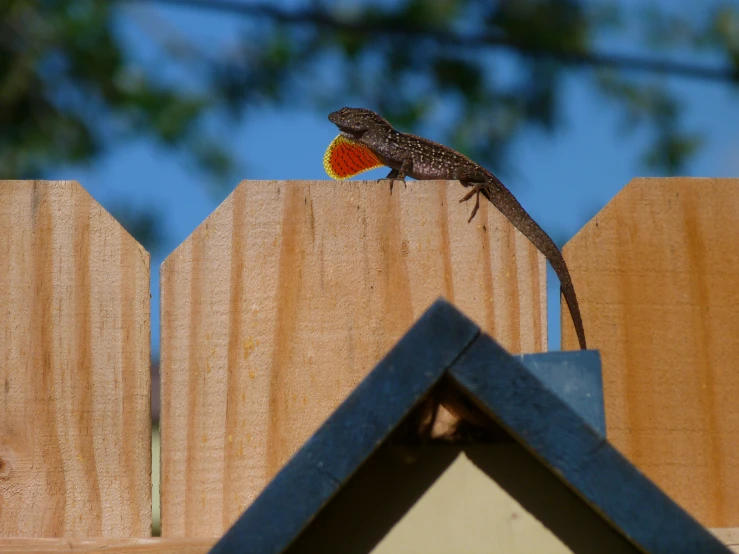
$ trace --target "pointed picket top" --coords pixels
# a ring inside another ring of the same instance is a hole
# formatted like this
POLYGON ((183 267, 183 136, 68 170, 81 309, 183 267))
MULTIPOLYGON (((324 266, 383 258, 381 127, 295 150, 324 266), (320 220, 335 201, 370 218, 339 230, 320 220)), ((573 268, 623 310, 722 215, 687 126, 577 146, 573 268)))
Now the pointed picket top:
POLYGON ((470 205, 458 203, 465 190, 456 182, 413 182, 395 187, 391 195, 386 181, 245 181, 161 265, 162 476, 162 531, 165 536, 211 537, 220 535, 387 351, 439 295, 444 295, 513 352, 538 352, 546 349, 546 286, 544 257, 489 204, 483 204, 476 219, 468 225, 470 205))
MULTIPOLYGON (((535 516, 525 521, 540 520, 562 552, 729 554, 729 550, 639 472, 565 402, 515 358, 442 299, 424 315, 307 442, 212 550, 216 554, 231 552, 275 554, 310 551, 335 552, 370 552, 399 522, 458 456, 430 445, 407 443, 400 434, 427 398, 435 397, 477 408, 491 431, 497 430, 514 442, 457 444, 467 458, 517 502, 518 511, 535 516)), ((493 540, 503 521, 489 520, 487 540, 493 540)), ((476 495, 469 486, 459 486, 446 496, 476 495)), ((567 353, 574 360, 589 353, 567 353)))
POLYGON ((2 500, 0 536, 51 537, 138 537, 150 535, 151 515, 150 331, 149 254, 76 181, 1 181, 0 186, 0 381, 5 386, 0 416, 0 496, 2 500))
MULTIPOLYGON (((739 372, 730 370, 739 358, 739 342, 735 331, 739 320, 739 194, 739 179, 687 178, 637 178, 628 183, 563 249, 580 301, 589 345, 601 352, 609 439, 636 465, 703 524, 712 527, 739 527, 739 465, 734 454, 739 418, 739 404, 735 399, 739 384, 739 372)), ((572 325, 563 317, 563 349, 576 346, 572 325)))

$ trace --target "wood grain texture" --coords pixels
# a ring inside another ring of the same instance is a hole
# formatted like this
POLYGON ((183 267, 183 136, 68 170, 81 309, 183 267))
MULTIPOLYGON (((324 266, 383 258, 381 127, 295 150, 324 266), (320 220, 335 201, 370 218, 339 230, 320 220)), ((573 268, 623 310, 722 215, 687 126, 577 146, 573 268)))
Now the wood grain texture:
POLYGON ((431 303, 443 294, 513 352, 545 350, 546 340, 545 258, 495 210, 485 202, 473 224, 466 223, 471 205, 457 203, 465 191, 457 182, 409 182, 407 188, 397 184, 391 196, 387 183, 365 182, 245 181, 162 265, 162 529, 165 536, 211 536, 223 533, 282 466, 431 303))
MULTIPOLYGON (((739 404, 736 400, 739 389, 739 332, 739 179, 634 179, 566 245, 564 252, 580 300, 589 346, 601 350, 608 439, 675 500, 707 527, 739 527, 739 404)), ((563 348, 575 348, 575 333, 567 318, 563 317, 563 348)))
POLYGON ((53 537, 122 537, 149 536, 151 523, 149 255, 77 182, 5 181, 0 182, 0 403, 0 536, 53 537))
MULTIPOLYGON (((296 546, 299 535, 307 528, 321 510, 327 507, 394 431, 404 434, 397 426, 414 427, 405 418, 414 418, 414 409, 420 405, 449 368, 480 334, 479 327, 443 299, 439 299, 415 322, 413 326, 361 382, 287 463, 214 547, 213 554, 227 554, 233 552, 261 554, 285 554, 295 546, 295 552, 313 552, 315 548, 302 549, 296 546)), ((397 509, 383 511, 383 519, 392 518, 393 513, 400 517, 397 509)), ((370 515, 356 517, 353 521, 360 523, 370 515)))
POLYGON ((215 539, 187 539, 133 538, 131 539, 0 539, 0 551, 4 554, 37 554, 78 553, 91 554, 95 553, 148 554, 206 554, 217 540, 215 539))

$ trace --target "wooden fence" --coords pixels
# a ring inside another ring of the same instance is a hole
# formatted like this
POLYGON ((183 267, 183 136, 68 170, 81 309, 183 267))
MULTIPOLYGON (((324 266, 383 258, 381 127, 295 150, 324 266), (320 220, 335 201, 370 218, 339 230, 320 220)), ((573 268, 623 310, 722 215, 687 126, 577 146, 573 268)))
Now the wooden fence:
MULTIPOLYGON (((590 340, 589 347, 600 350, 602 357, 608 439, 667 493, 708 527, 739 527, 739 179, 634 179, 568 243, 564 250, 579 295, 590 340)), ((577 343, 571 324, 563 318, 563 347, 574 348, 577 343)))
MULTIPOLYGON (((4 392, 0 406, 0 547, 13 551, 89 551, 108 546, 133 552, 203 552, 221 535, 280 468, 436 297, 444 295, 512 352, 544 351, 547 343, 545 259, 487 203, 472 224, 466 224, 469 206, 457 204, 461 191, 457 182, 409 182, 407 188, 372 182, 245 181, 161 266, 161 491, 162 539, 150 539, 151 487, 149 256, 76 182, 0 181, 0 379, 4 392)), ((739 527, 739 456, 734 453, 739 436, 739 334, 739 222, 739 180, 653 179, 633 181, 564 249, 582 305, 589 345, 602 351, 609 439, 707 527, 739 527)), ((567 312, 563 310, 563 345, 575 348, 567 312)))

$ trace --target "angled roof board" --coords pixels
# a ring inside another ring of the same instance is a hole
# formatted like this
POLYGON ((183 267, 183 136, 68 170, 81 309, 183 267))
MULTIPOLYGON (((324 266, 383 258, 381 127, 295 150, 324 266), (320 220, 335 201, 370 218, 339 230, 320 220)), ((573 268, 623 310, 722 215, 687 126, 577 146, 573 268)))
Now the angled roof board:
MULTIPOLYGON (((451 387, 465 396, 514 439, 530 459, 535 460, 553 480, 558 480, 592 513, 616 532, 619 541, 636 551, 657 554, 726 554, 730 551, 641 474, 567 404, 515 359, 448 303, 437 301, 291 460, 217 544, 211 552, 283 553, 301 536, 352 483, 352 476, 372 465, 392 434, 436 387, 451 387)), ((438 464, 441 471, 450 461, 438 464)))

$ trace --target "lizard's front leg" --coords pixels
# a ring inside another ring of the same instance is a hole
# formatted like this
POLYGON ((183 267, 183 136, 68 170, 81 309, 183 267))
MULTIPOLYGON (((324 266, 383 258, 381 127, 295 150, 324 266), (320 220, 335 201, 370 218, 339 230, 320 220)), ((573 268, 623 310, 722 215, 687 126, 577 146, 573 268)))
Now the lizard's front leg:
POLYGON ((390 192, 392 195, 393 184, 399 173, 397 169, 391 169, 391 170, 388 174, 384 179, 378 179, 378 181, 383 180, 390 180, 390 192))
POLYGON ((405 185, 405 178, 408 172, 411 168, 412 162, 408 159, 403 161, 400 170, 392 169, 387 176, 386 179, 390 179, 390 191, 392 194, 393 187, 395 180, 401 180, 405 185))
POLYGON ((485 185, 483 184, 475 184, 463 182, 461 183, 465 186, 472 186, 472 190, 465 195, 459 202, 463 202, 467 201, 474 195, 476 196, 476 200, 475 205, 469 218, 468 223, 472 221, 476 214, 479 208, 480 202, 479 198, 482 191, 485 185))

